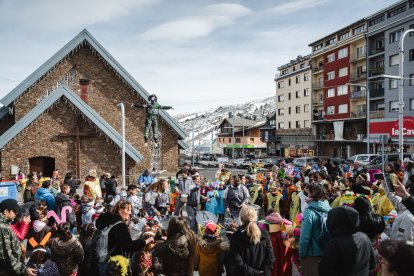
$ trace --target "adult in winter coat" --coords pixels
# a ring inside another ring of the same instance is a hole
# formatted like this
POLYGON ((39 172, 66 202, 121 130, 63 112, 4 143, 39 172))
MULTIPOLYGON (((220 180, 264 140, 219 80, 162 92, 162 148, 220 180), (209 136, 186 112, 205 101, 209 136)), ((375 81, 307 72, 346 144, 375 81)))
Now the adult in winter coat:
POLYGON ((167 231, 167 239, 164 243, 160 243, 156 245, 152 254, 153 257, 158 257, 162 264, 162 273, 167 276, 192 276, 195 267, 196 247, 196 238, 194 234, 189 228, 186 220, 182 217, 173 217, 169 223, 167 231))
MULTIPOLYGON (((68 206, 73 208, 72 204, 71 203, 71 199, 69 198, 70 188, 70 184, 66 183, 64 183, 61 188, 61 192, 57 194, 55 198, 56 208, 56 213, 60 216, 61 216, 61 212, 63 207, 68 206)), ((72 229, 76 226, 76 217, 75 212, 73 209, 72 212, 66 211, 66 217, 71 226, 72 229)))
POLYGON ((70 224, 67 222, 58 225, 58 237, 51 240, 49 244, 49 247, 51 251, 51 259, 55 262, 58 267, 61 274, 64 275, 72 275, 78 273, 78 266, 82 261, 84 257, 84 252, 81 244, 76 237, 71 234, 70 229, 70 224))
POLYGON ((359 225, 359 216, 357 211, 351 207, 346 206, 343 206, 332 209, 328 214, 328 228, 331 238, 326 248, 325 253, 319 265, 319 276, 328 276, 335 275, 342 276, 359 275, 363 276, 373 275, 376 265, 374 252, 370 240, 366 234, 358 231, 359 225))
POLYGON ((230 184, 227 189, 224 195, 224 205, 228 213, 235 219, 239 218, 239 213, 242 207, 243 203, 247 203, 250 198, 249 192, 245 186, 240 184, 240 179, 237 175, 232 175, 229 180, 230 184))
POLYGON ((47 180, 42 183, 42 187, 38 189, 34 197, 36 198, 34 199, 44 200, 47 204, 47 208, 50 212, 50 210, 55 210, 56 205, 55 204, 55 198, 51 192, 50 190, 51 186, 51 181, 49 180, 47 180))
POLYGON ((359 231, 365 233, 369 237, 371 241, 374 241, 376 236, 380 234, 384 231, 385 227, 385 222, 383 218, 375 214, 373 210, 370 202, 364 197, 357 197, 354 202, 354 207, 359 215, 359 231))
POLYGON ((302 276, 313 275, 318 275, 318 264, 324 253, 320 245, 319 236, 321 232, 321 221, 317 211, 321 214, 327 214, 330 209, 331 209, 329 203, 326 199, 326 192, 324 186, 317 183, 313 183, 309 185, 309 197, 312 199, 309 203, 308 207, 304 210, 301 228, 301 234, 299 242, 299 256, 301 260, 302 272, 302 276))
POLYGON ((115 176, 111 176, 111 174, 107 173, 106 172, 105 177, 106 177, 105 186, 106 197, 111 196, 115 197, 117 193, 116 191, 117 183, 115 179, 115 176))
POLYGON ((230 276, 235 275, 239 276, 242 275, 246 276, 261 275, 270 275, 274 265, 275 260, 272 246, 268 234, 257 226, 257 214, 255 210, 246 204, 240 211, 240 217, 242 225, 232 236, 230 239, 230 251, 225 260, 226 266, 226 275, 230 276))

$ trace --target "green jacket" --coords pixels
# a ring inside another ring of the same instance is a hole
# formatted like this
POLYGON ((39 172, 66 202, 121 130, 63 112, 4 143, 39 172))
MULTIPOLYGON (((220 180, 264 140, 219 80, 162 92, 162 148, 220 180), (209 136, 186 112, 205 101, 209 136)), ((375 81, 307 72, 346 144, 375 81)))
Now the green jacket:
POLYGON ((20 244, 16 236, 12 231, 6 218, 3 214, 0 214, 0 276, 7 275, 7 276, 16 275, 24 275, 26 268, 24 263, 21 249, 20 244))

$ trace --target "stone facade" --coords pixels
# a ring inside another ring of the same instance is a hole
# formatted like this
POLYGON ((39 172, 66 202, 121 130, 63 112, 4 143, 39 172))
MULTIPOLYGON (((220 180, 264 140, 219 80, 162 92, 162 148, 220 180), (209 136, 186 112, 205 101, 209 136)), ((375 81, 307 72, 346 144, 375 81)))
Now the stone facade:
MULTIPOLYGON (((118 102, 131 103, 145 103, 144 99, 125 82, 94 50, 86 43, 61 61, 45 76, 27 90, 15 101, 14 114, 15 123, 36 106, 39 98, 71 71, 75 81, 69 83, 69 87, 79 95, 80 94, 79 79, 90 79, 88 98, 88 104, 108 123, 121 134, 121 126, 120 113, 117 107, 118 102)), ((27 128, 13 141, 3 148, 1 158, 2 178, 10 178, 10 165, 17 165, 27 173, 29 158, 37 156, 47 156, 55 158, 56 162, 55 166, 63 172, 70 170, 76 171, 75 137, 57 137, 57 133, 71 133, 75 131, 76 124, 80 123, 85 131, 94 129, 72 109, 69 104, 61 102, 53 107, 53 109, 39 117, 37 121, 27 128)), ((96 168, 99 174, 107 171, 120 175, 120 150, 116 145, 112 145, 105 135, 97 133, 96 137, 81 137, 81 173, 84 177, 90 168, 96 168)), ((144 109, 133 108, 129 104, 125 104, 126 130, 126 140, 142 154, 145 159, 137 165, 127 155, 127 169, 129 174, 138 174, 150 166, 150 149, 144 146, 143 130, 146 113, 144 109)), ((162 169, 171 172, 176 172, 178 165, 178 135, 160 116, 160 127, 163 137, 162 152, 162 169)), ((10 126, 10 123, 2 123, 0 133, 10 126)))

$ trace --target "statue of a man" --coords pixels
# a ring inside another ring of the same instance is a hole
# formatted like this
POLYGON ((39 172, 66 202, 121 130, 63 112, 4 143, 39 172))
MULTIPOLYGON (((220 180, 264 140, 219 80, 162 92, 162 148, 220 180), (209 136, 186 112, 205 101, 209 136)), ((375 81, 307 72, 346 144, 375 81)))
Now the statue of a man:
POLYGON ((132 105, 135 107, 142 108, 146 108, 147 114, 145 122, 144 134, 145 146, 146 144, 147 146, 150 129, 152 129, 154 143, 156 144, 158 139, 158 116, 161 108, 165 110, 169 109, 173 109, 172 108, 171 106, 161 106, 157 101, 157 97, 154 93, 148 97, 148 99, 149 103, 142 105, 136 104, 132 105))

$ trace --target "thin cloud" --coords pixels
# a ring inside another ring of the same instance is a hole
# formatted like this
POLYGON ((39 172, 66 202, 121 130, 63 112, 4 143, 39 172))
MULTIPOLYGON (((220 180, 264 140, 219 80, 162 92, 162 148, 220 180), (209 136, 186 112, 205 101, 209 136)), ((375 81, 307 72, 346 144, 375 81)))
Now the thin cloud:
POLYGON ((292 1, 275 6, 271 8, 266 11, 267 13, 276 14, 289 14, 295 12, 312 8, 320 6, 330 1, 328 0, 290 0, 292 1))
POLYGON ((148 40, 185 40, 198 38, 208 36, 215 30, 218 28, 231 25, 238 19, 250 14, 251 10, 241 5, 237 4, 222 3, 220 4, 214 4, 206 7, 196 16, 192 16, 182 17, 173 21, 162 24, 145 31, 142 35, 143 39, 148 40))

